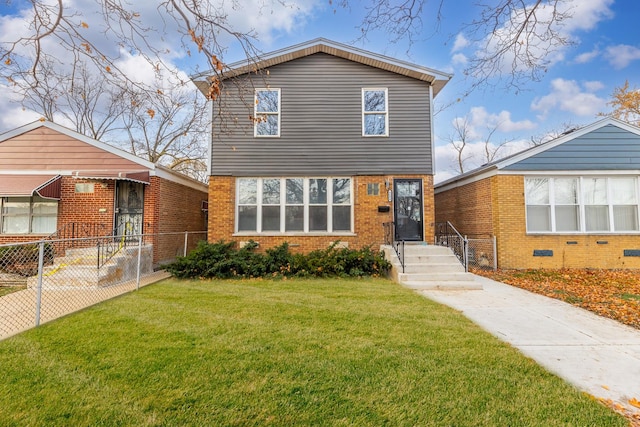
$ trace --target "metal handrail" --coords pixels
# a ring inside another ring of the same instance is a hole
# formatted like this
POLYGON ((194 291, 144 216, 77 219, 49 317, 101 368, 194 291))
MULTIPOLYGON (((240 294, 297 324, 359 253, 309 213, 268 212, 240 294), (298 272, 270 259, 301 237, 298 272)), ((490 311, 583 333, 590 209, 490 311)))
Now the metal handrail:
POLYGON ((436 229, 435 232, 435 243, 436 245, 449 247, 463 265, 467 273, 468 271, 468 239, 460 233, 458 231, 449 221, 444 222, 439 222, 435 224, 436 229))
POLYGON ((384 230, 385 236, 385 244, 391 246, 394 250, 400 262, 403 274, 405 271, 405 240, 395 241, 395 222, 393 221, 383 223, 384 230))

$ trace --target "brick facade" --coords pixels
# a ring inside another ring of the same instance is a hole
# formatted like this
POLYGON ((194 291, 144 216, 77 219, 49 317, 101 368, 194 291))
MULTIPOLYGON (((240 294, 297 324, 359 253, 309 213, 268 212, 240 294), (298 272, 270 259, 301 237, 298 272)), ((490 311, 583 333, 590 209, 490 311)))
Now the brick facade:
MULTIPOLYGON (((206 214, 201 210, 202 202, 207 200, 207 192, 160 177, 152 176, 149 185, 144 185, 144 197, 143 232, 147 234, 170 233, 181 233, 153 238, 154 248, 154 262, 162 262, 183 254, 184 231, 206 231, 206 214)), ((78 179, 63 175, 61 179, 61 197, 58 204, 57 230, 64 230, 59 232, 59 238, 69 238, 74 237, 70 230, 71 224, 81 227, 75 234, 75 237, 89 237, 111 235, 114 229, 116 180, 100 180, 78 179), (93 192, 76 193, 76 184, 93 184, 93 192)), ((47 235, 26 234, 14 235, 0 235, 0 244, 37 241, 47 237, 47 235)), ((200 238, 206 238, 203 233, 200 238)))
POLYGON ((640 250, 640 235, 606 234, 599 235, 571 234, 555 234, 539 235, 527 234, 526 229, 524 190, 524 177, 516 175, 496 175, 491 177, 441 192, 436 195, 436 217, 438 221, 449 220, 462 234, 466 234, 470 237, 483 237, 496 236, 498 256, 498 267, 503 269, 556 268, 600 268, 607 269, 630 268, 640 268, 640 257, 624 256, 624 249, 640 250), (553 256, 534 256, 534 250, 552 251, 553 256))
POLYGON ((433 199, 433 177, 429 175, 404 175, 400 176, 352 176, 354 190, 353 199, 354 233, 323 235, 319 233, 315 234, 273 235, 262 234, 252 235, 234 235, 235 223, 235 177, 227 176, 211 176, 209 186, 209 206, 208 241, 213 242, 221 240, 239 242, 253 240, 259 243, 262 249, 273 247, 287 242, 293 250, 304 252, 325 248, 333 242, 339 241, 348 243, 349 247, 356 248, 371 246, 377 249, 385 240, 383 223, 393 221, 393 211, 392 202, 389 202, 385 183, 389 182, 391 186, 394 178, 415 178, 422 179, 424 204, 424 234, 426 242, 434 242, 434 217, 435 211, 433 199), (367 185, 371 183, 378 183, 380 191, 377 196, 367 194, 367 185), (378 212, 378 206, 390 206, 389 212, 378 212))

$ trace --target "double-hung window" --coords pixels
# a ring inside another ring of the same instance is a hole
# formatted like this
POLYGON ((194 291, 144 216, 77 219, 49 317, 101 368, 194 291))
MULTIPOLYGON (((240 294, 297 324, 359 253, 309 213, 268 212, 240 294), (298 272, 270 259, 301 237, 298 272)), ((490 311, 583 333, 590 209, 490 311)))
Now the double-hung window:
POLYGON ((388 121, 388 92, 387 88, 362 88, 362 130, 363 136, 389 136, 388 121))
POLYGON ((33 197, 8 197, 0 198, 0 229, 3 234, 49 234, 56 231, 57 221, 58 204, 57 200, 51 200, 35 196, 33 197))
POLYGON ((240 233, 248 232, 267 233, 319 233, 352 232, 352 201, 351 178, 319 177, 317 178, 237 178, 236 230, 240 233))
POLYGON ((255 96, 254 121, 254 136, 259 137, 280 137, 280 89, 255 89, 255 96))
POLYGON ((623 177, 583 176, 581 177, 545 177, 525 178, 525 195, 527 231, 533 233, 587 233, 636 232, 640 231, 639 221, 638 182, 637 177, 623 177))

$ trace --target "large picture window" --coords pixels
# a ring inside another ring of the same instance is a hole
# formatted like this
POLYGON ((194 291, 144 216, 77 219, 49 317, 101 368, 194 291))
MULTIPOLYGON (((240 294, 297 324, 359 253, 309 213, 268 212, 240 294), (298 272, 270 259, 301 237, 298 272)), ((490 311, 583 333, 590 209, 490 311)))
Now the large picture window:
POLYGON ((352 232, 352 194, 350 178, 338 178, 323 177, 319 178, 237 178, 236 232, 279 233, 319 233, 352 232))
POLYGON ((636 232, 640 231, 638 220, 638 181, 636 177, 600 177, 584 176, 582 177, 545 177, 525 178, 525 191, 527 231, 533 233, 585 233, 636 232))
POLYGON ((276 137, 280 136, 280 89, 256 89, 255 94, 254 135, 257 137, 276 137))
POLYGON ((363 136, 388 136, 388 92, 386 88, 364 88, 362 91, 362 116, 363 136))
POLYGON ((37 197, 6 197, 0 198, 0 229, 3 234, 50 234, 56 232, 57 222, 58 201, 37 197))

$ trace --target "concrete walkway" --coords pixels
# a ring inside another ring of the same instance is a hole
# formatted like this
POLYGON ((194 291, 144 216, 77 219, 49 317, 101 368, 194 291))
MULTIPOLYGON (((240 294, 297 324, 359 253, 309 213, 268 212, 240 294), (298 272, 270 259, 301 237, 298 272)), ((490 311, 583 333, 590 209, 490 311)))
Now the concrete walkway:
MULTIPOLYGON (((48 322, 98 303, 135 290, 137 285, 135 279, 115 285, 100 287, 95 286, 89 287, 64 287, 46 288, 42 290, 41 299, 40 324, 48 322)), ((0 340, 4 339, 35 327, 36 307, 36 289, 30 288, 16 292, 0 297, 0 340)), ((170 274, 164 271, 159 271, 140 277, 140 287, 148 285, 170 277, 170 274)))
POLYGON ((452 291, 418 291, 423 295, 433 300, 454 308, 492 334, 512 345, 547 369, 590 395, 622 405, 632 414, 640 414, 640 409, 630 404, 629 399, 640 399, 640 331, 566 303, 536 294, 476 275, 476 280, 482 283, 484 290, 452 291))

